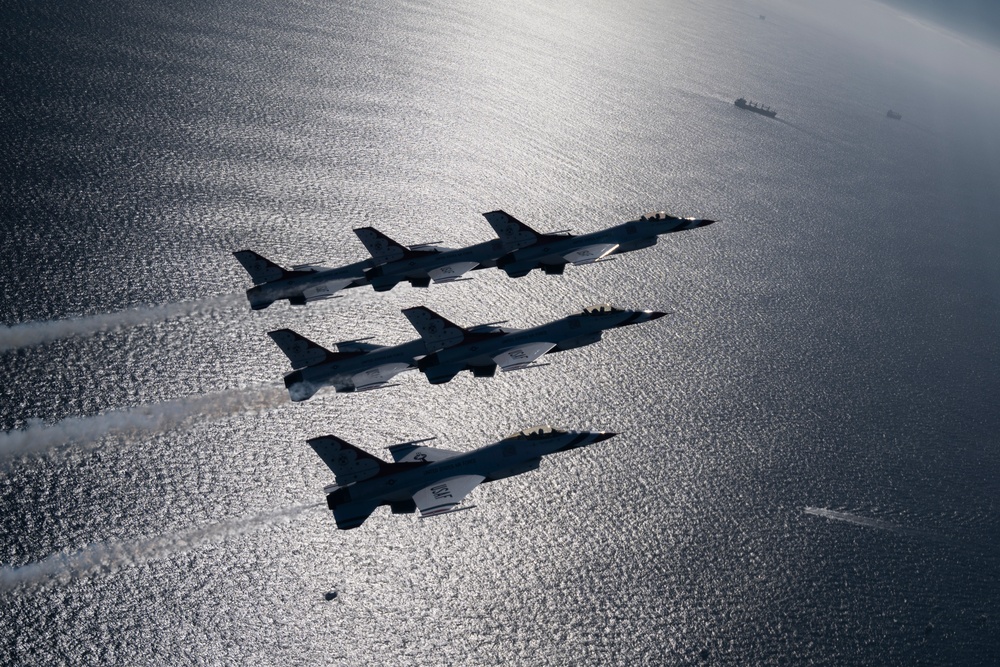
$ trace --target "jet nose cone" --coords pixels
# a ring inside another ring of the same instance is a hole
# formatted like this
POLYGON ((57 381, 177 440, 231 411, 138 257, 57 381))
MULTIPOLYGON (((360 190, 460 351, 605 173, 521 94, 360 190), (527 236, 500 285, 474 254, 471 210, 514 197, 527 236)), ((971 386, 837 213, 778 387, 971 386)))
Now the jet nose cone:
POLYGON ((702 219, 698 221, 698 227, 702 227, 710 225, 715 224, 716 221, 708 219, 702 219))
POLYGON ((649 314, 649 319, 650 321, 658 319, 663 317, 668 314, 667 312, 655 311, 651 311, 649 314))
POLYGON ((599 432, 594 434, 595 436, 594 442, 600 442, 614 437, 618 434, 614 432, 599 432))

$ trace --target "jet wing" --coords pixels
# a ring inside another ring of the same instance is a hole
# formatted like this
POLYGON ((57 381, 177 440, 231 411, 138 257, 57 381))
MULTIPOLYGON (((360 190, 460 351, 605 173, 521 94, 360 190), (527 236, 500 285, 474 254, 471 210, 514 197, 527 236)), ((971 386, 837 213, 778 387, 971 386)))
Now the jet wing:
POLYGON ((459 262, 439 267, 428 272, 428 276, 436 283, 446 283, 460 279, 464 274, 478 266, 478 262, 459 262))
POLYGON ((312 286, 303 290, 302 295, 306 302, 316 301, 331 298, 333 297, 335 293, 348 286, 353 282, 353 278, 352 279, 340 280, 331 281, 312 286))
POLYGON ((338 506, 333 511, 337 527, 342 530, 347 530, 359 527, 379 505, 378 501, 366 501, 359 501, 338 506))
POLYGON ((393 458, 394 462, 425 462, 429 463, 448 459, 460 455, 460 452, 425 446, 418 446, 418 443, 424 441, 414 441, 416 442, 405 443, 389 446, 388 449, 393 458))
POLYGON ((458 364, 447 364, 431 366, 423 370, 426 377, 431 384, 441 384, 449 382, 460 372, 465 370, 466 366, 463 362, 458 364))
POLYGON ((453 511, 456 506, 486 478, 480 475, 461 475, 437 481, 414 494, 413 498, 420 512, 420 517, 428 517, 453 511))
POLYGON ((493 357, 493 361, 504 371, 509 371, 521 369, 530 364, 537 359, 556 346, 556 343, 542 341, 528 344, 506 350, 493 357))
POLYGON ((355 391, 364 391, 379 388, 390 380, 396 375, 413 367, 411 364, 403 362, 385 364, 372 368, 352 376, 351 380, 354 387, 355 391))
POLYGON ((616 243, 607 243, 605 244, 597 244, 579 248, 563 256, 566 261, 575 265, 589 264, 598 261, 616 250, 620 245, 616 243))

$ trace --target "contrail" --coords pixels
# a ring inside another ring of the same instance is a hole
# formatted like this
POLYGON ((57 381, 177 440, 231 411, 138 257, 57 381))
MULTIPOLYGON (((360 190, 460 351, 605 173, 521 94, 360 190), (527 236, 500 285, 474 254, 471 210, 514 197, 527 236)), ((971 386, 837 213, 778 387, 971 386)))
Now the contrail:
POLYGON ((234 305, 241 300, 242 294, 234 293, 225 295, 190 301, 138 308, 112 313, 39 322, 30 322, 9 326, 0 325, 0 353, 11 350, 40 344, 67 337, 92 335, 99 332, 115 331, 125 327, 140 325, 173 318, 214 311, 219 308, 234 305))
POLYGON ((90 545, 74 553, 58 553, 37 562, 17 567, 0 567, 0 590, 10 590, 21 586, 38 584, 53 579, 62 584, 93 575, 112 573, 123 567, 136 565, 168 555, 189 551, 204 543, 243 534, 267 525, 279 522, 288 523, 293 517, 306 510, 324 503, 297 506, 254 516, 215 524, 189 531, 128 542, 114 541, 90 545))
POLYGON ((288 400, 284 389, 273 384, 246 389, 236 389, 190 396, 159 403, 105 412, 94 416, 70 417, 49 425, 38 419, 30 420, 27 428, 0 433, 0 459, 38 452, 63 444, 91 444, 107 436, 118 436, 127 442, 153 434, 185 426, 195 418, 220 418, 244 412, 267 410, 278 406, 288 400))

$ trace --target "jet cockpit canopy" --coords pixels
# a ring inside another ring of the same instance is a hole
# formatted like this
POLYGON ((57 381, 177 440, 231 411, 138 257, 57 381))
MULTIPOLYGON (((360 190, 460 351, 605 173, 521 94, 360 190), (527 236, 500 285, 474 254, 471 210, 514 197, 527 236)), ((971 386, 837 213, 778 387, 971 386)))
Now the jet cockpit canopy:
POLYGON ((584 308, 580 315, 591 316, 609 314, 609 313, 624 312, 623 310, 615 307, 608 303, 591 306, 584 308))
POLYGON ((651 212, 644 215, 640 217, 640 221, 654 221, 663 220, 678 219, 674 216, 672 216, 663 211, 657 212, 651 212))
POLYGON ((531 427, 512 434, 506 439, 527 440, 533 440, 545 438, 555 435, 560 435, 567 432, 552 427, 547 424, 542 426, 531 427))

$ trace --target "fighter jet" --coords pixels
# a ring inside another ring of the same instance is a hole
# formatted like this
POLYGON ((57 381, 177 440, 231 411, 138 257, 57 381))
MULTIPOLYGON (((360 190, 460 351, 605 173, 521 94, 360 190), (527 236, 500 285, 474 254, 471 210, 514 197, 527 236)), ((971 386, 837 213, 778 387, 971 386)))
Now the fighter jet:
POLYGON ((297 265, 288 270, 249 249, 232 253, 251 276, 255 286, 245 291, 252 310, 262 310, 278 300, 287 299, 292 306, 300 306, 312 301, 332 298, 339 290, 369 284, 363 272, 376 264, 370 259, 337 268, 331 268, 309 264, 297 265))
POLYGON ((675 217, 662 212, 649 213, 636 220, 627 222, 599 231, 581 235, 573 235, 563 231, 543 234, 538 232, 501 210, 483 214, 501 239, 518 248, 497 259, 497 266, 513 278, 521 277, 538 267, 547 274, 562 274, 567 264, 579 265, 590 264, 609 259, 614 255, 652 246, 658 242, 659 235, 697 228, 713 224, 713 220, 675 217))
POLYGON ((474 377, 492 377, 498 367, 507 372, 531 367, 534 361, 548 352, 558 352, 588 345, 600 341, 604 330, 655 320, 667 314, 662 312, 625 310, 604 304, 587 308, 581 312, 531 329, 516 329, 487 324, 465 329, 451 322, 425 307, 408 308, 402 311, 426 344, 426 355, 417 362, 419 370, 425 374, 431 384, 447 383, 463 370, 472 370, 474 377))
MULTIPOLYGON (((337 291, 370 284, 366 272, 386 262, 395 263, 421 261, 443 255, 453 249, 430 244, 421 244, 405 248, 401 246, 381 244, 367 236, 361 238, 373 257, 338 268, 332 268, 310 264, 297 265, 288 270, 249 249, 232 253, 250 275, 256 286, 246 291, 252 310, 259 310, 267 307, 277 300, 287 299, 292 306, 301 306, 309 302, 336 297, 337 291)), ((511 249, 497 242, 501 248, 492 255, 494 267, 496 257, 511 249)), ((449 270, 454 272, 455 267, 448 268, 447 263, 441 263, 439 271, 445 276, 449 270)), ((380 283, 375 286, 377 292, 386 289, 380 283)))
POLYGON ((424 246, 404 247, 373 227, 366 227, 353 230, 372 255, 377 265, 364 271, 364 275, 376 291, 388 291, 402 281, 407 281, 414 287, 428 287, 431 281, 435 283, 445 283, 461 280, 468 271, 495 267, 498 258, 518 248, 517 244, 497 239, 458 249, 435 247, 436 252, 419 252, 424 246))
POLYGON ((322 387, 332 385, 337 392, 353 392, 385 388, 393 377, 399 373, 416 368, 417 359, 426 353, 426 344, 419 339, 391 347, 365 343, 365 339, 340 342, 336 344, 337 352, 332 352, 287 328, 267 333, 290 360, 294 371, 284 376, 284 383, 293 402, 303 401, 311 397, 322 387))
POLYGON ((616 433, 564 431, 545 426, 521 431, 493 444, 465 453, 421 445, 434 438, 388 446, 394 462, 388 463, 333 435, 310 439, 308 443, 335 475, 335 483, 323 488, 338 528, 345 530, 359 527, 378 506, 389 505, 393 514, 408 514, 419 511, 420 519, 473 508, 457 506, 480 484, 537 470, 543 456, 582 447, 611 438, 616 433))

